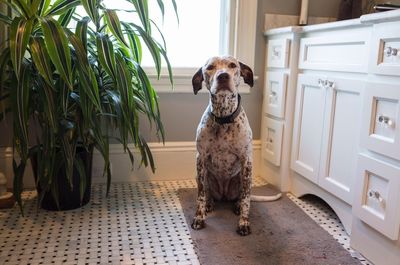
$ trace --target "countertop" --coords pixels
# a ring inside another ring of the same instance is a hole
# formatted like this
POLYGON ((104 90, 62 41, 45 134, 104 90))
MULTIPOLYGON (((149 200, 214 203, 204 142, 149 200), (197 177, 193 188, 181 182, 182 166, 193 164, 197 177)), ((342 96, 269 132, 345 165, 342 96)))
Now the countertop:
POLYGON ((400 20, 400 10, 392 10, 394 11, 389 11, 371 14, 364 15, 359 18, 332 22, 303 26, 291 26, 272 29, 265 32, 264 33, 265 36, 280 34, 291 33, 298 33, 318 31, 358 26, 363 26, 363 25, 367 26, 371 24, 378 23, 400 20))

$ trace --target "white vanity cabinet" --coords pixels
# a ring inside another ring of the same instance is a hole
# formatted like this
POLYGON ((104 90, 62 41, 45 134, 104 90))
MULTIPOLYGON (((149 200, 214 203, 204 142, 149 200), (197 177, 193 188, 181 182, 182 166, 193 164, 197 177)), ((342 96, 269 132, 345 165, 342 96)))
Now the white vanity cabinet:
MULTIPOLYGON (((350 245, 376 265, 400 265, 400 10, 363 16, 358 19, 301 27, 284 28, 271 30, 266 33, 267 41, 278 47, 268 52, 266 56, 289 54, 289 60, 267 60, 266 84, 263 105, 263 124, 272 124, 274 134, 280 128, 275 121, 283 122, 282 146, 280 164, 263 163, 265 177, 273 184, 285 182, 288 190, 296 196, 311 194, 318 196, 330 205, 339 217, 351 239, 350 245), (295 32, 288 49, 281 49, 287 41, 277 39, 284 31, 295 32), (280 88, 287 82, 286 91, 280 88), (297 61, 290 56, 297 55, 297 61)), ((263 134, 269 139, 268 129, 263 134)))

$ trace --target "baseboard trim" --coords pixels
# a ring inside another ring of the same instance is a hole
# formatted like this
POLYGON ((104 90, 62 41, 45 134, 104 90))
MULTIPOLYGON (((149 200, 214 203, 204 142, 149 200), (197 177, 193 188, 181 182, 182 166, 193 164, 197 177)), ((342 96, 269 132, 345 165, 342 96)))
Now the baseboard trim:
MULTIPOLYGON (((137 151, 134 152, 135 161, 137 161, 134 166, 133 171, 128 155, 123 150, 120 144, 110 144, 110 154, 112 177, 113 182, 130 182, 154 180, 173 180, 194 179, 196 175, 195 161, 196 153, 196 142, 184 141, 186 142, 166 142, 165 144, 159 143, 149 143, 156 165, 156 170, 154 174, 150 169, 143 166, 139 167, 140 157, 137 151)), ((102 176, 104 163, 99 152, 95 152, 93 163, 93 180, 96 184, 105 182, 105 178, 102 176)), ((253 140, 253 176, 259 176, 260 174, 261 140, 253 140)), ((134 150, 134 145, 129 145, 130 149, 134 150)))
MULTIPOLYGON (((121 144, 110 144, 110 154, 112 177, 112 182, 130 182, 154 180, 173 180, 194 179, 196 175, 196 158, 196 143, 189 141, 176 141, 178 142, 153 143, 149 143, 149 146, 152 151, 156 166, 156 171, 154 174, 150 169, 143 166, 139 167, 140 156, 132 144, 128 145, 131 150, 134 150, 135 163, 133 170, 132 168, 128 154, 124 152, 121 144)), ((13 177, 12 164, 12 159, 13 153, 11 147, 2 147, 0 150, 0 171, 6 175, 8 182, 8 187, 12 186, 13 177)), ((92 179, 94 183, 105 183, 106 180, 103 176, 103 172, 104 162, 99 152, 95 150, 93 156, 92 179)), ((253 140, 253 176, 260 176, 261 140, 253 140)), ((34 184, 31 167, 27 165, 25 183, 25 188, 33 188, 34 184)))

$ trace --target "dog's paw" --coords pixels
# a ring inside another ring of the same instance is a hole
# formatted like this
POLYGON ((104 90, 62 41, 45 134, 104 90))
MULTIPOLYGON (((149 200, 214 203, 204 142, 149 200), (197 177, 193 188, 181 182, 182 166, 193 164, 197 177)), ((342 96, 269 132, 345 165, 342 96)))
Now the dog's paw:
POLYGON ((237 233, 242 236, 245 236, 250 234, 251 232, 250 224, 249 221, 240 221, 237 229, 237 233))
POLYGON ((214 204, 212 203, 210 203, 206 205, 206 212, 209 213, 213 211, 214 209, 214 204))
POLYGON ((251 229, 249 225, 239 225, 237 229, 237 233, 242 236, 245 236, 250 234, 251 233, 251 229))
POLYGON ((240 214, 240 204, 239 203, 235 203, 233 207, 233 212, 234 214, 239 216, 240 214))
POLYGON ((199 230, 205 227, 205 223, 204 219, 196 218, 194 218, 191 226, 194 230, 199 230))

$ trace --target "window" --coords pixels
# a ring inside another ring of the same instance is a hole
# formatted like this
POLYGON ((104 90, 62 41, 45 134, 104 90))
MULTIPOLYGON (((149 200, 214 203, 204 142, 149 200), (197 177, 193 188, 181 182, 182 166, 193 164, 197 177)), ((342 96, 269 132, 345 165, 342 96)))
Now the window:
MULTIPOLYGON (((191 93, 191 78, 194 72, 211 56, 218 55, 230 54, 242 60, 252 68, 254 64, 256 20, 257 0, 176 0, 179 14, 179 26, 177 21, 171 1, 165 1, 165 11, 164 22, 156 0, 149 1, 149 11, 151 17, 161 29, 166 40, 168 57, 174 70, 174 92, 191 93)), ((172 92, 166 70, 158 81, 150 53, 144 48, 142 64, 146 69, 155 87, 158 92, 172 92)), ((103 0, 104 5, 113 9, 124 10, 125 1, 103 0)), ((126 12, 118 12, 122 20, 129 20, 134 16, 126 12)), ((156 33, 158 29, 154 28, 152 32, 156 33)), ((156 39, 163 41, 155 34, 156 39)))
MULTIPOLYGON (((212 55, 226 54, 229 52, 225 48, 224 42, 226 41, 221 33, 227 28, 227 24, 223 19, 226 9, 225 4, 226 0, 176 0, 179 16, 179 26, 172 6, 172 1, 165 1, 165 15, 163 20, 156 1, 149 1, 149 7, 150 15, 160 28, 166 40, 168 56, 171 63, 172 67, 177 68, 198 67, 204 64, 206 59, 212 55)), ((154 64, 149 53, 145 53, 142 62, 143 66, 152 66, 154 64)), ((156 39, 159 34, 155 34, 156 39)), ((157 39, 162 42, 161 38, 157 39)))
MULTIPOLYGON (((154 72, 152 76, 152 80, 156 90, 160 93, 192 93, 191 84, 191 79, 196 70, 211 56, 221 54, 230 54, 254 68, 255 45, 256 33, 257 0, 211 0, 207 1, 201 0, 177 0, 178 4, 190 6, 195 6, 182 11, 182 7, 178 6, 178 11, 182 17, 180 23, 183 24, 183 18, 185 11, 189 21, 194 20, 195 15, 200 18, 196 20, 191 29, 195 35, 188 36, 179 44, 184 44, 183 48, 178 49, 178 53, 186 54, 182 61, 187 58, 189 62, 180 64, 176 58, 177 65, 173 65, 174 69, 174 89, 172 92, 168 77, 163 74, 158 81, 154 72), (202 10, 198 5, 204 1, 209 3, 202 10), (213 8, 219 8, 218 12, 209 10, 213 8), (215 29, 218 29, 218 37, 215 36, 215 29), (193 29, 195 24, 200 25, 197 29, 193 29), (211 43, 210 47, 202 48, 211 43), (189 53, 184 53, 183 50, 189 51, 189 53), (206 51, 201 54, 200 51, 206 51)), ((170 61, 174 61, 174 54, 171 46, 176 45, 174 40, 166 39, 167 47, 170 61)), ((249 93, 249 87, 246 85, 240 88, 243 93, 249 93)), ((165 32, 166 38, 168 38, 167 32, 165 32)), ((204 89, 199 92, 206 92, 204 89)))

